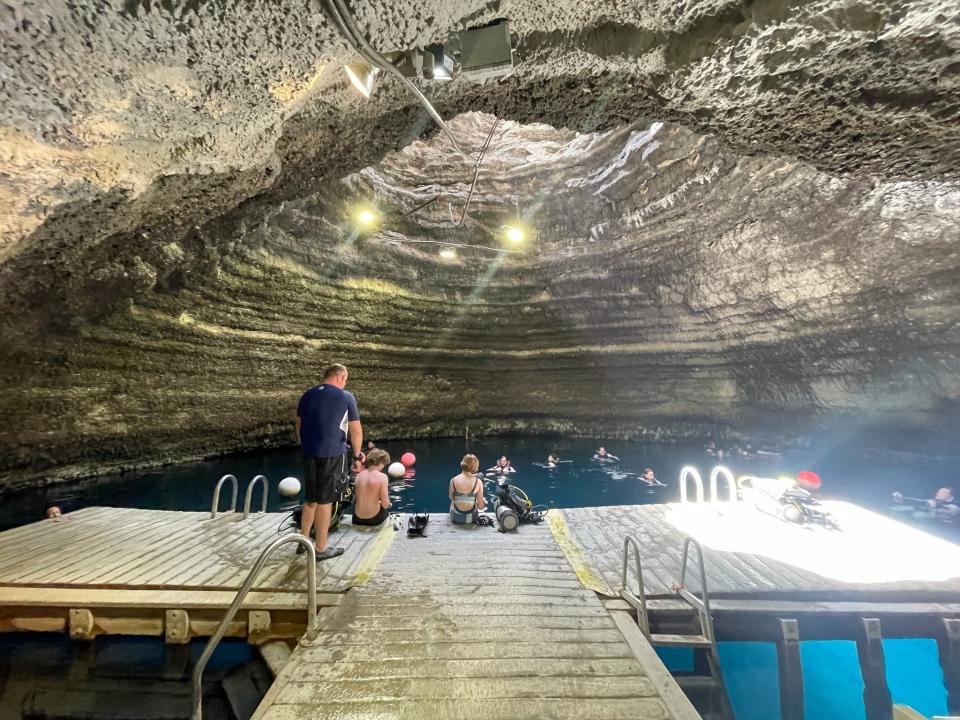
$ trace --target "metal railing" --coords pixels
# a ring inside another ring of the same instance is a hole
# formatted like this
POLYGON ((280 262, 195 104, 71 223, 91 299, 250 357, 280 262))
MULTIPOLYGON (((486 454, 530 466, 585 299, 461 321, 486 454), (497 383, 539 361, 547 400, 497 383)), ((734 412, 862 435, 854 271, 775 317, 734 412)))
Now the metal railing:
POLYGON ((269 557, 277 548, 286 543, 295 542, 304 546, 310 551, 304 554, 307 564, 308 622, 307 627, 308 631, 316 625, 317 612, 315 548, 312 541, 299 534, 290 534, 274 540, 263 550, 214 633, 209 640, 193 671, 192 678, 192 699, 193 707, 191 720, 202 720, 202 674, 213 653, 226 633, 231 623, 269 557))
POLYGON ((702 549, 701 545, 693 537, 687 536, 684 542, 679 584, 673 589, 698 611, 701 619, 701 626, 704 636, 713 643, 715 642, 714 628, 702 549), (690 545, 695 547, 698 557, 700 586, 702 598, 698 597, 687 589, 685 583, 690 545))
POLYGON ((732 472, 724 466, 718 465, 712 469, 709 481, 710 495, 710 501, 715 502, 719 500, 718 491, 718 480, 720 476, 723 476, 726 482, 729 503, 738 501, 736 481, 732 472))
POLYGON ((649 636, 650 629, 643 578, 639 545, 633 536, 625 536, 623 546, 623 555, 620 594, 638 613, 638 624, 644 635, 649 636), (634 548, 635 570, 638 586, 638 592, 634 593, 627 589, 628 570, 630 547, 634 548))
POLYGON ((688 503, 688 493, 687 482, 688 478, 692 478, 695 486, 697 503, 702 503, 704 500, 704 491, 702 479, 697 469, 691 466, 684 466, 681 470, 679 482, 681 503, 688 503))
POLYGON ((260 513, 265 513, 267 509, 268 493, 268 489, 269 485, 266 476, 259 474, 254 477, 249 483, 246 489, 244 502, 243 515, 243 519, 249 518, 251 503, 254 489, 259 481, 262 485, 263 489, 262 494, 262 500, 260 513))
POLYGON ((229 512, 235 512, 238 493, 238 482, 236 477, 230 473, 220 478, 215 488, 211 506, 211 519, 217 518, 220 493, 223 483, 229 479, 232 483, 232 491, 229 512))

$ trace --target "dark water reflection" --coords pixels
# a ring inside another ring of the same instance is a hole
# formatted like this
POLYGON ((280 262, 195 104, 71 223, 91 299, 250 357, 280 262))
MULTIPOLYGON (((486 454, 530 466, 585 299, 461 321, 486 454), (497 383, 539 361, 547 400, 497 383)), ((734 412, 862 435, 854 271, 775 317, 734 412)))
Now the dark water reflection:
MULTIPOLYGON (((554 508, 670 501, 676 498, 678 471, 688 463, 698 467, 705 478, 718 459, 707 455, 701 444, 646 443, 561 437, 501 437, 470 440, 451 438, 383 442, 382 446, 396 459, 406 450, 417 454, 416 476, 392 488, 395 510, 445 511, 447 480, 459 471, 459 460, 466 451, 479 455, 483 469, 492 466, 500 454, 508 454, 518 471, 512 478, 534 501, 554 508), (648 465, 668 487, 652 491, 636 477, 648 465), (604 465, 590 459, 600 443, 622 460, 604 465), (551 451, 567 461, 551 471, 541 466, 551 451)), ((240 504, 246 483, 259 472, 270 479, 269 510, 280 509, 286 501, 276 491, 278 480, 289 475, 301 477, 301 461, 295 448, 227 456, 200 462, 8 493, 0 506, 0 530, 40 519, 47 505, 58 504, 66 512, 93 505, 189 510, 207 510, 215 482, 222 474, 233 473, 240 479, 240 504)), ((824 478, 824 495, 848 499, 873 508, 886 510, 893 490, 924 497, 930 496, 938 486, 951 484, 946 469, 929 464, 868 458, 845 447, 787 448, 780 457, 725 457, 722 462, 738 474, 775 475, 813 469, 824 478)), ((494 482, 486 487, 492 494, 494 482)))

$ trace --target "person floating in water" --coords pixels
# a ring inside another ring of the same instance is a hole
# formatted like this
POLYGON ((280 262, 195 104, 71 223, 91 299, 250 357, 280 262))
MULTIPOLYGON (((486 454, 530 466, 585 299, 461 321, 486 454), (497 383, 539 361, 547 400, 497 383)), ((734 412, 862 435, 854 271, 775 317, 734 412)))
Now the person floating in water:
POLYGON ((558 456, 550 452, 546 461, 546 467, 551 468, 556 468, 560 461, 558 456))
POLYGON ((935 514, 941 515, 952 522, 960 520, 960 501, 955 497, 952 489, 948 487, 943 487, 938 490, 933 498, 927 501, 928 506, 933 510, 935 514))
POLYGON ((516 469, 512 465, 507 456, 502 455, 494 466, 488 469, 486 472, 498 475, 505 475, 515 473, 516 469))
POLYGON ((894 501, 899 504, 908 504, 915 510, 927 511, 932 519, 949 524, 960 523, 960 499, 955 497, 952 488, 946 487, 941 487, 936 492, 933 498, 925 499, 906 497, 899 492, 892 493, 894 501))
POLYGON ((593 456, 593 459, 597 460, 606 461, 619 461, 620 458, 608 452, 602 445, 596 452, 593 456))
POLYGON ((658 480, 655 476, 653 469, 648 467, 644 469, 643 473, 640 476, 640 480, 651 486, 661 486, 664 484, 658 480))

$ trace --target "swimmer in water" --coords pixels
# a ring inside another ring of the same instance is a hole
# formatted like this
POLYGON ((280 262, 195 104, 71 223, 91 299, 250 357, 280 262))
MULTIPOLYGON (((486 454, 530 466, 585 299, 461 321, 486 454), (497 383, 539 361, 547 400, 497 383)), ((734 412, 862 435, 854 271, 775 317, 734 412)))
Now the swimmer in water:
POLYGON ((955 522, 960 521, 960 501, 955 497, 951 488, 947 487, 940 487, 933 498, 927 501, 927 504, 933 512, 936 517, 946 522, 955 522))
POLYGON ((506 455, 502 455, 495 465, 487 470, 488 473, 494 473, 498 475, 505 475, 517 472, 506 455))
POLYGON ((619 461, 620 458, 610 453, 601 445, 596 452, 593 457, 593 459, 600 460, 610 460, 619 461))
POLYGON ((552 453, 547 456, 546 465, 549 468, 555 468, 559 462, 559 457, 552 453))
POLYGON ((640 480, 651 486, 656 485, 663 485, 655 476, 653 469, 648 467, 644 469, 643 473, 640 476, 640 480))

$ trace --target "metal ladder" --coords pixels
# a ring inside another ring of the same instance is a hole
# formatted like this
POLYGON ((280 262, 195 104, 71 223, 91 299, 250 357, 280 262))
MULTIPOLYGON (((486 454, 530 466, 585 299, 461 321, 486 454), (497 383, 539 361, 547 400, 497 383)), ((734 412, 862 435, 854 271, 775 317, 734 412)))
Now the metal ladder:
POLYGON ((313 542, 297 533, 283 536, 271 542, 261 553, 214 633, 210 638, 192 673, 192 708, 191 720, 202 720, 202 679, 203 671, 226 632, 266 562, 275 550, 283 544, 295 542, 305 547, 309 551, 304 554, 307 565, 307 631, 315 627, 317 618, 316 574, 315 548, 313 542))
MULTIPOLYGON (((235 511, 238 493, 238 482, 236 476, 228 474, 221 477, 215 487, 211 505, 210 518, 215 519, 219 513, 219 500, 222 487, 227 481, 231 481, 231 499, 228 508, 225 512, 231 513, 235 511)), ((262 484, 262 499, 260 513, 265 513, 267 509, 269 482, 265 475, 258 474, 248 483, 245 493, 243 512, 243 519, 247 519, 251 512, 251 508, 253 492, 258 482, 262 484)))
POLYGON ((722 720, 735 720, 720 666, 705 570, 702 547, 694 538, 688 536, 684 542, 679 584, 675 584, 672 589, 695 612, 697 629, 690 633, 669 633, 653 632, 643 579, 639 545, 634 537, 628 535, 624 540, 620 595, 637 613, 637 621, 641 630, 654 647, 679 647, 692 649, 694 654, 694 668, 692 673, 684 672, 673 673, 679 685, 695 704, 704 717, 722 720), (702 598, 685 588, 690 545, 696 547, 702 598), (627 588, 630 548, 634 554, 634 567, 638 585, 636 594, 627 588))

